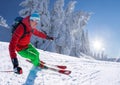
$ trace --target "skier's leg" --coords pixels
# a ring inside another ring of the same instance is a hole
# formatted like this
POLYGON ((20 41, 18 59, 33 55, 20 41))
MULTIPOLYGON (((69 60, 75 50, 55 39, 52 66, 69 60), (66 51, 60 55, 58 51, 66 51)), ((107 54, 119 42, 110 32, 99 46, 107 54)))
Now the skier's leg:
POLYGON ((35 66, 41 65, 40 64, 39 60, 40 62, 39 56, 39 52, 34 48, 36 47, 33 47, 30 43, 28 47, 28 48, 18 52, 18 55, 19 53, 22 57, 30 59, 34 65, 35 66))
POLYGON ((31 51, 37 55, 39 55, 39 53, 36 49, 32 44, 29 44, 28 49, 29 47, 29 51, 31 51))

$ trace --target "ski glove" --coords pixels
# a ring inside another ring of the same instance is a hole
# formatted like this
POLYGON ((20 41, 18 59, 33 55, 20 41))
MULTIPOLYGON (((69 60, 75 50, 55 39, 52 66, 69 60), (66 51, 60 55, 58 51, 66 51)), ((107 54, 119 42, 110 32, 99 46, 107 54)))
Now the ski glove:
POLYGON ((46 39, 50 40, 54 40, 54 38, 49 36, 47 36, 46 39))
POLYGON ((15 67, 14 69, 14 73, 18 74, 22 74, 23 72, 22 73, 22 68, 20 67, 15 67))
POLYGON ((12 61, 13 65, 14 73, 21 74, 22 74, 22 68, 17 65, 19 65, 18 62, 17 58, 13 58, 12 61))

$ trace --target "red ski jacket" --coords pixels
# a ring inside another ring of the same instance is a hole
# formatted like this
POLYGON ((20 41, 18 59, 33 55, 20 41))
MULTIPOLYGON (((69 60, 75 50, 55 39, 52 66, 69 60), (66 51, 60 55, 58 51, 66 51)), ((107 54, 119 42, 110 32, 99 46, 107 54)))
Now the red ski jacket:
POLYGON ((22 22, 23 23, 25 24, 26 28, 26 32, 30 32, 26 34, 25 35, 23 38, 21 38, 24 32, 24 30, 23 25, 20 24, 14 32, 14 34, 13 34, 9 45, 9 49, 10 57, 12 58, 16 58, 16 56, 17 56, 15 51, 20 51, 27 48, 29 43, 30 43, 30 39, 33 33, 36 37, 37 36, 40 37, 44 39, 46 39, 47 35, 46 35, 43 33, 39 31, 35 28, 31 28, 29 19, 29 15, 28 17, 24 18, 22 22))

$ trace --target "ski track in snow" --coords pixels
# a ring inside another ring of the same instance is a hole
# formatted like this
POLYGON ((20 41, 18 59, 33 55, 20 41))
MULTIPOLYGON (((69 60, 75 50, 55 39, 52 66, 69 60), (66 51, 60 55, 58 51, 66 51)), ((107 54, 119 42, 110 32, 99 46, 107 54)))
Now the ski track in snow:
MULTIPOLYGON (((48 70, 46 70, 35 68, 30 63, 25 61, 25 58, 23 58, 18 55, 18 57, 19 63, 23 70, 23 74, 21 75, 14 74, 13 72, 0 72, 0 85, 120 85, 120 65, 119 63, 111 62, 100 61, 92 60, 81 58, 69 57, 67 56, 54 53, 52 53, 45 51, 39 50, 40 54, 40 58, 47 63, 51 64, 55 64, 66 65, 72 72, 69 76, 65 75, 55 72, 48 70)), ((1 56, 0 65, 0 71, 11 70, 12 70, 12 64, 9 56, 8 47, 8 43, 0 42, 0 58, 1 56)))

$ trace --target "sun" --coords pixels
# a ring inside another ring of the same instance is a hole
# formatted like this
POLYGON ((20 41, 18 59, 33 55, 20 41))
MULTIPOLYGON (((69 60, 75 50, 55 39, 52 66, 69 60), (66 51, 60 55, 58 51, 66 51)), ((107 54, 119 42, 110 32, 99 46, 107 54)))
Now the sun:
POLYGON ((103 44, 99 41, 95 41, 94 44, 94 48, 99 49, 101 49, 102 45, 103 44))
POLYGON ((93 42, 93 46, 94 50, 98 50, 97 51, 105 49, 103 48, 103 44, 100 40, 96 40, 93 42))

